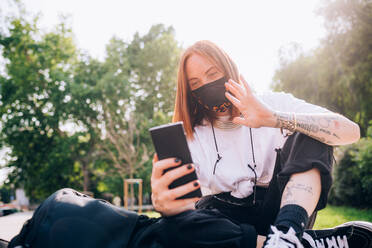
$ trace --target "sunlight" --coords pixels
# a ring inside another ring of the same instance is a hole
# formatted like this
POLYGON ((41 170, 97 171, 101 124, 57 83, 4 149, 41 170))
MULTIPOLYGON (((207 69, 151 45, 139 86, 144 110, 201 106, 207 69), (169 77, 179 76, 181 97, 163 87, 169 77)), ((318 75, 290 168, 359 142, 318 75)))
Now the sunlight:
POLYGON ((41 12, 43 16, 41 20, 42 26, 49 29, 57 23, 61 14, 72 16, 70 21, 79 47, 93 56, 103 59, 105 55, 105 47, 114 35, 129 42, 136 31, 142 34, 146 33, 153 24, 162 23, 168 26, 172 25, 175 29, 177 39, 185 48, 198 40, 207 39, 211 40, 219 45, 230 54, 237 64, 241 72, 257 91, 268 90, 275 70, 278 66, 278 52, 281 47, 297 42, 305 51, 309 51, 318 45, 325 32, 321 18, 316 15, 315 11, 319 6, 319 0, 297 1, 293 0, 275 1, 232 1, 228 3, 224 1, 200 1, 194 0, 178 2, 169 0, 157 1, 79 1, 68 0, 64 1, 29 0, 25 1, 27 8, 34 13, 41 12))

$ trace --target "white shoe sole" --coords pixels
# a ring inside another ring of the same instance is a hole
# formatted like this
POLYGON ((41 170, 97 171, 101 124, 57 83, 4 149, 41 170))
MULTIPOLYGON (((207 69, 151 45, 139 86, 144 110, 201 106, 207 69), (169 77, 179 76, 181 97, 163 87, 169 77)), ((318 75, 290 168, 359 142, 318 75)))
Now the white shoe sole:
POLYGON ((333 228, 348 226, 352 226, 359 227, 366 229, 371 232, 372 232, 372 224, 371 222, 361 221, 349 221, 351 222, 347 222, 333 228))
MULTIPOLYGON (((317 247, 315 244, 315 242, 312 236, 307 233, 307 232, 311 232, 316 240, 318 238, 316 234, 317 231, 327 231, 327 230, 331 231, 338 228, 347 227, 351 227, 351 233, 349 234, 353 235, 354 229, 352 228, 359 228, 365 230, 372 233, 372 224, 371 222, 361 221, 350 221, 334 227, 332 228, 323 229, 317 230, 306 230, 303 235, 303 239, 307 241, 311 247, 317 247)), ((371 239, 369 242, 369 246, 371 243, 371 239)), ((372 247, 367 247, 370 248, 372 247)))

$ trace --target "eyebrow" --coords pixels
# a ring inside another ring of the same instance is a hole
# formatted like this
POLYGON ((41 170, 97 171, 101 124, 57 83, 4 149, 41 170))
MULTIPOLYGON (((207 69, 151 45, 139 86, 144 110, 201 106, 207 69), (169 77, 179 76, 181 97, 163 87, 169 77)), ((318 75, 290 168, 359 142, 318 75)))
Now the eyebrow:
MULTIPOLYGON (((203 74, 207 74, 213 69, 217 69, 216 66, 212 65, 212 66, 208 68, 206 72, 203 74)), ((190 81, 194 79, 199 79, 197 78, 193 77, 195 78, 189 78, 188 81, 190 81)))

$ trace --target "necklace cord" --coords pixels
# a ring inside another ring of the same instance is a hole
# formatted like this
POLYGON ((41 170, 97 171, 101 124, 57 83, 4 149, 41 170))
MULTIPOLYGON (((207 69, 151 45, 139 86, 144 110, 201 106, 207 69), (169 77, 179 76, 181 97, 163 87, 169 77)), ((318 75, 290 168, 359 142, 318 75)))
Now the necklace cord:
POLYGON ((254 166, 254 168, 256 168, 256 164, 254 150, 253 143, 252 130, 253 129, 249 128, 250 132, 250 136, 251 144, 252 154, 254 166))
POLYGON ((249 128, 250 132, 250 136, 251 144, 252 155, 254 167, 252 169, 252 167, 249 163, 248 166, 253 172, 255 177, 254 179, 253 196, 253 204, 255 204, 256 200, 256 193, 257 179, 256 168, 256 164, 254 151, 253 144, 252 130, 253 129, 249 128))
POLYGON ((215 146, 217 154, 217 159, 214 166, 213 175, 215 175, 215 172, 217 164, 222 158, 219 153, 219 152, 216 140, 215 133, 213 125, 213 122, 211 122, 211 124, 214 140, 215 146))
MULTIPOLYGON (((256 164, 254 150, 253 144, 253 140, 252 129, 250 128, 249 127, 250 133, 251 149, 252 153, 252 157, 254 166, 252 167, 248 162, 248 167, 253 171, 254 175, 253 198, 253 203, 255 206, 256 200, 256 191, 257 181, 256 164)), ((215 173, 216 167, 218 163, 222 158, 219 153, 218 146, 216 140, 215 132, 214 129, 213 122, 211 122, 211 124, 214 140, 216 150, 217 154, 217 159, 214 166, 213 175, 215 175, 215 173)))

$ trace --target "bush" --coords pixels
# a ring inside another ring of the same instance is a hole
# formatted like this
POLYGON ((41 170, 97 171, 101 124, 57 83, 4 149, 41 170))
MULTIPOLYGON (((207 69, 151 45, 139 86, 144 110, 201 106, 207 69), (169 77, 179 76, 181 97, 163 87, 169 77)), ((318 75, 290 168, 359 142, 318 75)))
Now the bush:
POLYGON ((362 138, 358 143, 341 148, 340 149, 343 154, 342 159, 334 167, 333 174, 334 182, 329 197, 329 201, 331 204, 342 205, 346 205, 358 207, 372 207, 372 130, 370 126, 368 131, 368 135, 366 138, 362 138))
POLYGON ((10 186, 8 185, 3 185, 1 186, 0 187, 0 201, 4 203, 10 203, 11 199, 11 196, 15 194, 14 193, 10 186))

